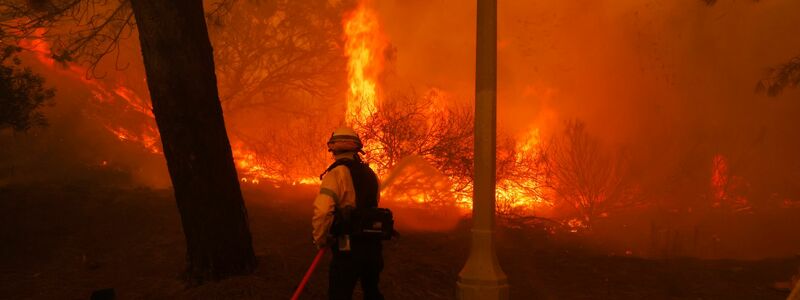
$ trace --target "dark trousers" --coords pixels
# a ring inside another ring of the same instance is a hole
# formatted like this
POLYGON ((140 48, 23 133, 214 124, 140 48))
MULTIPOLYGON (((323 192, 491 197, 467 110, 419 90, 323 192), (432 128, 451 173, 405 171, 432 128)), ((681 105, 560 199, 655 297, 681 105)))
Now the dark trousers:
POLYGON ((383 296, 380 292, 378 286, 380 273, 383 268, 383 264, 382 251, 380 241, 351 241, 351 251, 339 251, 335 245, 332 250, 332 258, 329 271, 329 300, 348 300, 352 299, 353 291, 357 282, 360 281, 365 300, 384 300, 383 296))

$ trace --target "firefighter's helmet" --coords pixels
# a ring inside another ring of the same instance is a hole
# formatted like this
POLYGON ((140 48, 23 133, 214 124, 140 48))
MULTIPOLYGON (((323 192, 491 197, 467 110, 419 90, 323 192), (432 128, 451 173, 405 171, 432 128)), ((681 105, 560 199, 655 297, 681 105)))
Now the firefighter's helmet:
POLYGON ((341 127, 333 131, 327 143, 328 149, 331 152, 337 153, 346 152, 356 152, 361 151, 363 145, 357 133, 353 129, 346 127, 341 127))

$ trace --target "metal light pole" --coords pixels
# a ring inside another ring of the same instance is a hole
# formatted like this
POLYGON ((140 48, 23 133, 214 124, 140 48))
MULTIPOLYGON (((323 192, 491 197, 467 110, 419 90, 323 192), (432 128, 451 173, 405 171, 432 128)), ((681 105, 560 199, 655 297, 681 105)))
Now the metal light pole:
POLYGON ((509 287, 507 279, 498 262, 494 246, 496 145, 496 94, 497 70, 496 66, 497 52, 497 0, 477 0, 477 14, 475 119, 474 168, 473 217, 472 240, 469 258, 459 275, 458 286, 458 298, 464 300, 509 299, 509 287))

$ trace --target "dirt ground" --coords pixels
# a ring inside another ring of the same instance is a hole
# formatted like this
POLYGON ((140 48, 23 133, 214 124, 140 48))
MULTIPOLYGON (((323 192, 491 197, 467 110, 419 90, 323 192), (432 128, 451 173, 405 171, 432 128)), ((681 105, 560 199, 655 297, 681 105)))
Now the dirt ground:
MULTIPOLYGON (((290 197, 276 191, 245 191, 259 267, 255 274, 189 288, 178 279, 184 264, 184 244, 179 218, 171 191, 103 186, 83 183, 68 185, 13 186, 0 188, 0 299, 88 299, 93 289, 114 288, 119 299, 288 299, 316 252, 310 242, 310 219, 313 188, 293 189, 290 197)), ((500 261, 510 280, 512 299, 785 299, 789 293, 771 288, 774 282, 787 280, 797 269, 800 259, 793 258, 750 261, 681 259, 659 260, 602 255, 573 246, 558 245, 528 231, 499 228, 498 233, 498 252, 500 261)), ((386 268, 382 275, 381 287, 388 299, 454 299, 457 274, 466 259, 469 239, 467 221, 456 229, 445 233, 403 233, 402 237, 385 245, 386 268)), ((327 282, 327 256, 307 287, 302 299, 324 299, 327 282)))

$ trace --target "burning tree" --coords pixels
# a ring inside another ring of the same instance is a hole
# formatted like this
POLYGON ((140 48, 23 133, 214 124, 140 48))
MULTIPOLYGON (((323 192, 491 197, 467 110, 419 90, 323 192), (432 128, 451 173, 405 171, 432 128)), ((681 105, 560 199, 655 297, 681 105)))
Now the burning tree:
POLYGON ((555 193, 555 197, 564 204, 573 206, 581 217, 580 224, 573 224, 590 230, 593 223, 598 215, 614 204, 618 204, 627 197, 626 192, 626 169, 624 156, 620 153, 614 154, 603 148, 599 141, 589 135, 583 122, 575 120, 566 123, 563 133, 552 137, 545 151, 548 164, 547 178, 548 184, 555 193))
POLYGON ((532 129, 526 135, 519 138, 504 137, 499 140, 497 154, 497 212, 510 218, 534 215, 536 209, 542 206, 554 206, 553 201, 547 196, 548 184, 547 175, 548 165, 547 158, 540 143, 539 129, 532 129))
MULTIPOLYGON (((412 90, 407 92, 397 92, 378 104, 374 113, 361 123, 356 124, 366 145, 365 150, 367 160, 377 168, 379 175, 386 175, 388 171, 393 169, 405 158, 413 155, 423 158, 450 182, 449 192, 463 192, 471 186, 472 154, 472 113, 465 107, 443 106, 444 95, 434 89, 423 94, 412 90)), ((440 196, 424 201, 432 206, 445 201, 452 205, 452 197, 444 197, 440 196)), ((421 192, 419 198, 425 195, 421 192)))
MULTIPOLYGON (((468 206, 471 202, 473 163, 473 120, 471 107, 454 104, 444 104, 456 102, 437 90, 433 89, 425 93, 415 91, 397 92, 377 104, 375 112, 362 123, 357 124, 366 146, 367 159, 383 175, 403 164, 405 158, 412 156, 421 157, 439 171, 450 183, 449 197, 435 197, 424 202, 434 206, 441 201, 452 201, 454 196, 457 205, 468 206)), ((535 206, 539 204, 551 205, 543 196, 544 190, 545 161, 538 144, 538 130, 532 130, 529 134, 519 139, 503 136, 498 144, 497 172, 498 188, 498 211, 508 215, 531 214, 535 206)))
POLYGON ((442 105, 443 95, 435 89, 422 94, 412 90, 408 92, 397 92, 378 104, 377 110, 364 123, 355 125, 360 129, 362 138, 368 146, 366 151, 371 163, 375 163, 379 170, 388 170, 395 166, 402 158, 414 154, 428 159, 445 174, 452 177, 471 173, 471 166, 472 114, 466 107, 446 107, 442 105))

